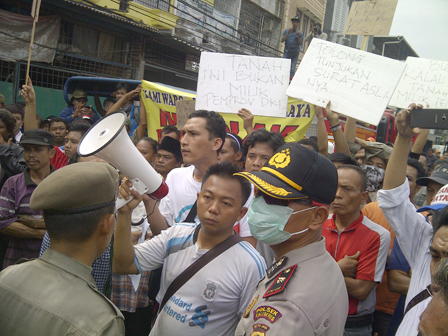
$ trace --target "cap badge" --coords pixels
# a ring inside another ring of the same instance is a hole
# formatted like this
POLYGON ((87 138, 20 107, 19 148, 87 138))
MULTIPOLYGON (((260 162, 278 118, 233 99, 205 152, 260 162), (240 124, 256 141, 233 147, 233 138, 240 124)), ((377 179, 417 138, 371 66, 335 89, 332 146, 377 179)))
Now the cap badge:
POLYGON ((291 193, 284 189, 279 187, 276 187, 272 185, 267 183, 261 179, 256 176, 252 175, 251 177, 253 180, 263 191, 280 196, 286 196, 291 193))
POLYGON ((289 165, 291 160, 290 155, 290 150, 291 149, 287 148, 279 152, 272 156, 273 157, 269 160, 269 164, 276 167, 277 169, 280 168, 284 168, 288 166, 289 165))

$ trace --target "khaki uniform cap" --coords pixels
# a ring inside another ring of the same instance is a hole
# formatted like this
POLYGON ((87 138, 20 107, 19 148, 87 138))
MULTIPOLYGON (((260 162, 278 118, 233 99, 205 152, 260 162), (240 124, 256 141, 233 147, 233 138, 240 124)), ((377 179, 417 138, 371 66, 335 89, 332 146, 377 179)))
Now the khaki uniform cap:
POLYGON ((94 162, 85 162, 72 164, 57 170, 44 179, 37 187, 32 195, 30 203, 30 208, 34 210, 47 210, 65 214, 86 212, 102 208, 115 202, 118 188, 119 179, 117 171, 109 164, 94 162))

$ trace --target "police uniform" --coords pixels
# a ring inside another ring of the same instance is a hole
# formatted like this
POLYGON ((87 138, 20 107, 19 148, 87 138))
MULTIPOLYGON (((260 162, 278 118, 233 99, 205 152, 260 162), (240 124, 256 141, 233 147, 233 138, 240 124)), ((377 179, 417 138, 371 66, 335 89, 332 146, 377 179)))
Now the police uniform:
POLYGON ((0 321, 0 336, 9 335, 32 336, 43 335, 47 336, 72 335, 92 335, 111 336, 124 335, 124 318, 120 311, 97 289, 95 282, 91 275, 91 268, 63 254, 49 248, 39 259, 8 267, 0 274, 0 300, 1 304, 0 321))
POLYGON ((296 221, 291 221, 293 209, 288 208, 289 202, 299 202, 310 207, 295 213, 320 207, 333 201, 337 190, 337 172, 333 164, 323 156, 296 143, 288 143, 280 147, 259 172, 243 172, 234 174, 245 177, 257 187, 258 192, 248 211, 249 226, 254 237, 270 245, 274 250, 285 251, 283 255, 269 268, 265 276, 258 285, 253 298, 237 327, 235 336, 293 335, 308 336, 314 335, 343 336, 348 310, 348 294, 342 273, 338 265, 326 250, 325 238, 319 235, 319 231, 315 230, 308 232, 308 239, 302 240, 299 237, 287 244, 292 234, 300 234, 308 231, 309 227, 299 232, 290 232, 283 230, 288 223, 295 230, 299 227, 304 228, 298 216, 296 221), (293 249, 295 242, 302 242, 299 248, 293 249))
MULTIPOLYGON (((68 216, 106 208, 105 214, 112 214, 115 205, 119 179, 117 171, 109 164, 91 162, 73 164, 57 170, 42 181, 33 192, 30 202, 30 208, 34 210, 43 210, 47 223, 48 234, 56 244, 55 249, 50 248, 38 259, 9 266, 0 273, 0 336, 9 336, 13 335, 30 336, 88 335, 115 336, 124 335, 124 318, 120 311, 99 291, 91 274, 91 269, 82 258, 94 258, 100 247, 106 248, 112 227, 106 237, 97 240, 97 229, 87 237, 74 237, 75 233, 57 232, 63 228, 76 230, 80 228, 69 228, 65 222, 56 222, 54 215, 68 216), (79 247, 74 246, 79 243, 86 245, 81 258, 74 259, 79 247)), ((23 138, 42 138, 41 130, 26 131, 23 138)))
POLYGON ((235 336, 294 335, 321 335, 336 336, 343 335, 344 327, 348 309, 348 295, 341 271, 330 255, 326 251, 324 237, 322 240, 289 252, 274 263, 268 270, 266 275, 258 285, 253 298, 236 329, 235 336))

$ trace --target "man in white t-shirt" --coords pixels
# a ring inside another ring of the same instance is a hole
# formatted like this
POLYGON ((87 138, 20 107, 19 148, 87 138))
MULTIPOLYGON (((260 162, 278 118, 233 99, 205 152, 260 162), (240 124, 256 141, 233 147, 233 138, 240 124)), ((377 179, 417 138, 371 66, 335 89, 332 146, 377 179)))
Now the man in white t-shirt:
MULTIPOLYGON (((135 199, 119 210, 114 241, 114 256, 113 265, 115 273, 134 274, 144 271, 156 269, 163 266, 160 289, 156 301, 161 302, 170 284, 188 267, 210 249, 224 241, 232 235, 234 223, 242 218, 247 213, 247 208, 243 206, 250 195, 251 187, 244 178, 232 175, 239 172, 239 167, 228 162, 211 166, 204 175, 201 190, 197 197, 197 211, 200 223, 178 223, 150 240, 135 246, 131 243, 131 223, 130 218, 132 210, 142 198, 137 192, 131 192, 135 199)), ((257 284, 265 273, 265 264, 262 258, 248 242, 242 241, 229 248, 203 267, 180 288, 163 306, 150 335, 233 335, 237 324, 248 304, 257 284)), ((129 183, 120 190, 122 196, 126 197, 130 194, 129 183)))
MULTIPOLYGON (((218 154, 225 140, 226 134, 226 127, 224 119, 218 113, 200 110, 192 113, 184 126, 182 131, 181 148, 184 163, 190 165, 189 167, 173 169, 167 176, 166 183, 169 188, 169 192, 167 196, 162 199, 158 208, 154 205, 155 201, 151 199, 144 200, 152 233, 156 235, 173 224, 184 222, 197 199, 197 194, 200 190, 202 179, 207 169, 212 165, 218 162, 218 154)), ((235 229, 244 240, 249 241, 254 247, 257 241, 251 236, 247 221, 247 216, 245 216, 235 224, 235 229)), ((252 197, 250 197, 245 206, 248 207, 251 201, 252 197)))

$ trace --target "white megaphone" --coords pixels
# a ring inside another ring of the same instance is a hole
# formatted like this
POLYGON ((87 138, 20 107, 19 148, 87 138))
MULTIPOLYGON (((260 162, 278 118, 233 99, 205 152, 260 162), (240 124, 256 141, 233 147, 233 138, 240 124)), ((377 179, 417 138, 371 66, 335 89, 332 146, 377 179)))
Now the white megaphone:
MULTIPOLYGON (((168 187, 161 177, 147 161, 133 144, 126 132, 125 125, 127 115, 123 112, 116 112, 105 117, 96 122, 83 136, 78 146, 77 151, 80 156, 87 156, 96 155, 107 161, 124 174, 132 181, 134 189, 141 194, 147 194, 154 199, 159 200, 166 196, 168 192, 168 187)), ((128 200, 117 198, 116 208, 118 209, 128 203, 132 198, 128 200)))

